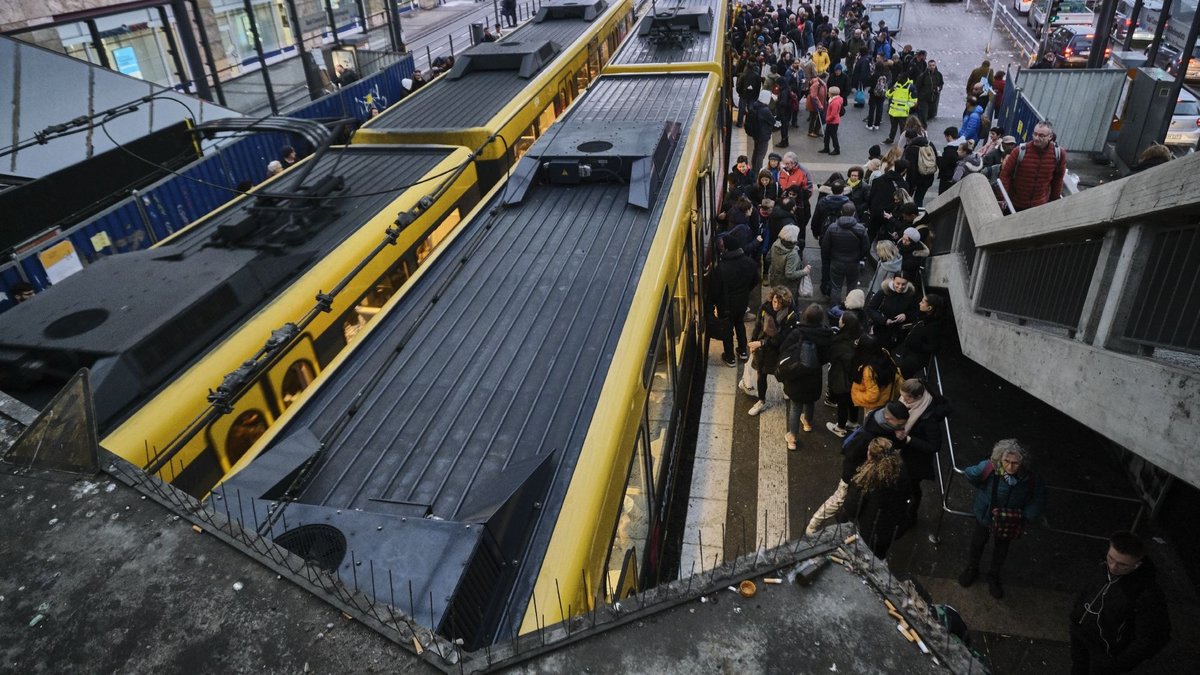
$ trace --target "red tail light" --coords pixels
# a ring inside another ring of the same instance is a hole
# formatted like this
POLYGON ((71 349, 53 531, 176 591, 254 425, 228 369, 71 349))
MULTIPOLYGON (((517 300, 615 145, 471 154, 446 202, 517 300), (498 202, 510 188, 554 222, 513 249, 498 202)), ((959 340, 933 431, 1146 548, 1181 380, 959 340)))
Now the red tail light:
POLYGON ((1112 52, 1112 48, 1110 47, 1105 49, 1105 56, 1107 57, 1111 56, 1112 52))
POLYGON ((1069 57, 1073 53, 1073 49, 1069 47, 1066 47, 1064 51, 1065 56, 1069 57))

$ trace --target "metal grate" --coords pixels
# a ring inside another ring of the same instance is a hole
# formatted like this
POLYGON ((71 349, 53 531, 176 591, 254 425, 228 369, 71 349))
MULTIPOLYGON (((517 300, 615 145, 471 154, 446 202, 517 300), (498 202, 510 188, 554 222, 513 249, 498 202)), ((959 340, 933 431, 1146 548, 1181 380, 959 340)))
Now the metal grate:
POLYGON ((1058 325, 1073 329, 1077 328, 1088 293, 1103 241, 1097 238, 1081 242, 1055 244, 1033 249, 991 252, 989 256, 987 270, 980 291, 980 309, 1058 325))
POLYGON ((1200 353, 1200 293, 1196 292, 1200 280, 1200 226, 1194 226, 1157 232, 1151 245, 1149 256, 1143 267, 1145 271, 1132 304, 1128 323, 1125 328, 1125 337, 1131 340, 1152 345, 1200 353))
POLYGON ((292 529, 275 538, 275 543, 320 568, 332 572, 337 570, 345 556, 347 548, 345 536, 336 528, 328 525, 315 524, 313 525, 303 525, 292 529))
POLYGON ((924 242, 929 246, 931 255, 940 255, 950 253, 952 248, 954 232, 958 219, 959 209, 943 209, 934 216, 930 226, 931 242, 924 242))
POLYGON ((964 218, 962 225, 962 231, 960 243, 960 250, 965 260, 969 278, 974 272, 974 266, 976 255, 976 247, 970 227, 969 222, 964 218))

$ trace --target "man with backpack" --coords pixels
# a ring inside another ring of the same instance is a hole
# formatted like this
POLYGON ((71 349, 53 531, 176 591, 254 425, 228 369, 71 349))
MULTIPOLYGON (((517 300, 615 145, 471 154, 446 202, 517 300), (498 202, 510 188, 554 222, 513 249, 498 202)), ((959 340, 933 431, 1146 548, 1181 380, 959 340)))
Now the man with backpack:
POLYGON ((870 88, 868 99, 869 106, 866 124, 868 129, 876 130, 880 128, 884 106, 890 86, 890 70, 886 61, 881 57, 877 56, 872 70, 869 76, 869 82, 866 86, 870 88))
POLYGON ((908 161, 910 166, 906 177, 911 190, 914 202, 918 207, 923 206, 923 200, 927 192, 932 186, 938 171, 938 156, 935 148, 924 134, 908 137, 903 156, 908 161))
POLYGON ((760 100, 756 100, 751 103, 746 119, 745 132, 751 137, 753 144, 751 170, 755 172, 762 169, 771 144, 771 139, 774 132, 775 117, 771 112, 767 105, 760 100))
POLYGON ((1051 122, 1041 121, 1034 126, 1032 142, 1021 144, 1004 159, 1000 173, 1000 179, 1016 211, 1021 211, 1061 198, 1068 154, 1053 141, 1054 134, 1051 122))
POLYGON ((743 127, 752 103, 758 99, 761 89, 762 81, 759 61, 754 58, 746 59, 746 65, 739 74, 737 78, 738 94, 739 98, 738 107, 738 121, 737 126, 743 127))

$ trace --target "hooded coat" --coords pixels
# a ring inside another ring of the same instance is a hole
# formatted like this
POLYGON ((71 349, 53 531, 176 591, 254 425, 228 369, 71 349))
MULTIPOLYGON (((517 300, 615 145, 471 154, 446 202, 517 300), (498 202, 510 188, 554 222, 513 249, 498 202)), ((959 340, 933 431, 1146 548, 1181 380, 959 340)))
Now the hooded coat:
POLYGON ((885 280, 880 287, 880 291, 872 295, 867 307, 867 313, 875 327, 877 333, 891 331, 893 326, 888 326, 886 322, 904 313, 906 322, 914 322, 918 319, 919 307, 915 286, 911 283, 906 286, 903 292, 894 291, 891 280, 885 280))
POLYGON ((796 242, 789 242, 777 238, 770 248, 770 265, 768 277, 769 286, 784 286, 792 290, 794 297, 800 281, 805 275, 803 270, 804 264, 799 247, 796 242))

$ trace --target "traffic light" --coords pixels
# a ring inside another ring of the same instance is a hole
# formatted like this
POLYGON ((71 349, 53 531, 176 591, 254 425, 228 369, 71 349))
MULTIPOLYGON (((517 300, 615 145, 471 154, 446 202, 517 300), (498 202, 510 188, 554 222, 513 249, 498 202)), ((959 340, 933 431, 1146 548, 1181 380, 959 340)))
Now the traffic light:
POLYGON ((1061 8, 1062 0, 1050 0, 1049 10, 1047 16, 1047 24, 1053 25, 1059 18, 1061 8))

